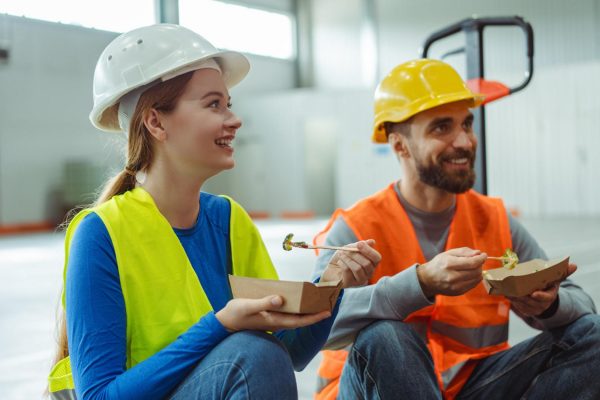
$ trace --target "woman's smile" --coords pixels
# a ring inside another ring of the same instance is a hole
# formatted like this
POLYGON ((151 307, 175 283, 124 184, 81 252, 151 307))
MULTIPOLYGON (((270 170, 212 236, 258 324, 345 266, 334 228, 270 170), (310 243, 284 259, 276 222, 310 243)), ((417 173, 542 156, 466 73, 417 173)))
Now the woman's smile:
POLYGON ((233 145, 233 140, 235 139, 235 135, 226 135, 215 140, 215 144, 222 149, 227 151, 228 152, 233 153, 234 150, 233 145))

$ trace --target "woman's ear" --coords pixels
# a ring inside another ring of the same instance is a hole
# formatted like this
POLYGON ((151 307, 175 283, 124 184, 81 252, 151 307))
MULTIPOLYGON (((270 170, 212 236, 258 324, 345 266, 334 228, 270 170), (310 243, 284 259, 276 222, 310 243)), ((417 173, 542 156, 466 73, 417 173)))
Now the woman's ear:
POLYGON ((398 157, 405 158, 410 158, 410 152, 408 147, 407 140, 408 140, 406 136, 399 133, 390 133, 388 137, 388 141, 392 149, 397 155, 398 157))
POLYGON ((162 114, 158 111, 153 108, 148 111, 144 114, 143 122, 146 128, 152 136, 157 140, 161 142, 167 140, 167 134, 162 122, 162 114))

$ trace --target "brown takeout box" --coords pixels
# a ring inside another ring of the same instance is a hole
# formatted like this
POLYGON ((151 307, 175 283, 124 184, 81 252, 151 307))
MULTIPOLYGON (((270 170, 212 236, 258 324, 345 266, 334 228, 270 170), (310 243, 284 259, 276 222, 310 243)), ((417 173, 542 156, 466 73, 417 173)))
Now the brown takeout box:
POLYGON ((556 259, 548 261, 539 259, 535 259, 527 262, 518 264, 512 269, 508 269, 504 267, 484 271, 483 276, 483 283, 488 293, 492 295, 502 295, 512 297, 520 297, 528 295, 537 290, 545 289, 550 285, 555 282, 563 280, 567 275, 569 256, 562 259, 556 259))
POLYGON ((229 280, 232 291, 233 297, 238 298, 257 299, 272 295, 280 295, 284 301, 283 305, 277 312, 305 314, 321 312, 322 311, 332 311, 342 287, 342 281, 327 282, 314 284, 310 282, 304 282, 284 281, 253 278, 229 275, 229 280))

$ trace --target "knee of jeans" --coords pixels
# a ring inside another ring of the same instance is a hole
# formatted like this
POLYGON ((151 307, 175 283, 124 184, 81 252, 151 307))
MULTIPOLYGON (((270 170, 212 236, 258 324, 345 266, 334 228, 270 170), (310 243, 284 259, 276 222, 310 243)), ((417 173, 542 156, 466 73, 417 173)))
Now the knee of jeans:
POLYGON ((293 365, 291 358, 287 350, 280 340, 273 335, 257 331, 242 331, 232 335, 236 346, 239 350, 236 361, 236 364, 243 370, 245 375, 249 380, 249 385, 253 387, 253 383, 260 386, 268 385, 269 389, 282 394, 283 398, 293 398, 291 392, 296 392, 296 384, 293 365))
POLYGON ((227 340, 228 344, 239 350, 237 356, 245 368, 251 367, 255 367, 259 370, 268 370, 272 368, 276 368, 280 370, 288 369, 293 372, 291 359, 287 350, 279 340, 273 335, 258 331, 242 331, 232 334, 227 340))
POLYGON ((364 351, 368 351, 374 347, 381 347, 385 348, 387 352, 393 352, 394 344, 399 344, 404 352, 413 344, 425 346, 425 342, 422 339, 410 324, 395 320, 381 320, 371 324, 361 330, 355 342, 354 346, 364 351))
POLYGON ((266 392, 271 390, 278 393, 282 393, 282 398, 293 398, 296 391, 296 384, 291 359, 285 348, 277 338, 267 333, 255 331, 241 331, 232 334, 222 341, 214 350, 213 357, 208 363, 200 362, 186 379, 178 390, 180 396, 175 398, 206 398, 204 397, 190 397, 188 393, 202 392, 204 396, 208 396, 199 382, 209 382, 216 387, 223 388, 223 393, 235 393, 230 397, 222 394, 214 398, 270 398, 266 392), (183 387, 188 387, 189 392, 184 391, 183 387))
POLYGON ((600 316, 596 314, 588 314, 581 317, 575 321, 571 323, 569 327, 571 332, 573 332, 580 340, 582 337, 586 337, 600 344, 600 316))
POLYGON ((567 325, 553 329, 549 333, 554 336, 558 346, 561 347, 569 347, 575 345, 584 346, 591 351, 600 353, 600 323, 600 316, 593 314, 588 314, 581 317, 567 325))

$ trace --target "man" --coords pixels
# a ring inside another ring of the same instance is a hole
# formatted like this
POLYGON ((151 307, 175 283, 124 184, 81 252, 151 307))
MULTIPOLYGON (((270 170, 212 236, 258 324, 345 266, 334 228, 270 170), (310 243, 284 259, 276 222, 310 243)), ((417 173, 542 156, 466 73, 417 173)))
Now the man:
MULTIPOLYGON (((600 323, 592 300, 582 289, 567 279, 521 298, 488 295, 482 284, 482 269, 497 268, 501 264, 486 257, 501 255, 507 247, 513 249, 523 261, 548 257, 534 239, 517 220, 507 213, 501 200, 484 196, 470 190, 475 180, 474 161, 477 142, 472 127, 473 116, 469 109, 481 105, 482 96, 472 93, 452 67, 440 61, 416 60, 398 66, 380 83, 375 95, 374 142, 388 142, 402 165, 402 179, 350 208, 335 213, 326 230, 315 239, 330 245, 342 245, 366 238, 375 238, 382 259, 368 286, 347 290, 325 349, 343 349, 352 344, 349 351, 324 351, 324 360, 319 371, 318 399, 453 399, 568 399, 600 399, 600 380, 596 376, 600 366, 600 323), (542 333, 511 348, 508 344, 508 321, 510 309, 542 333)), ((316 275, 327 266, 333 252, 325 251, 319 255, 316 275)), ((576 265, 570 264, 568 276, 576 270, 576 265)))

